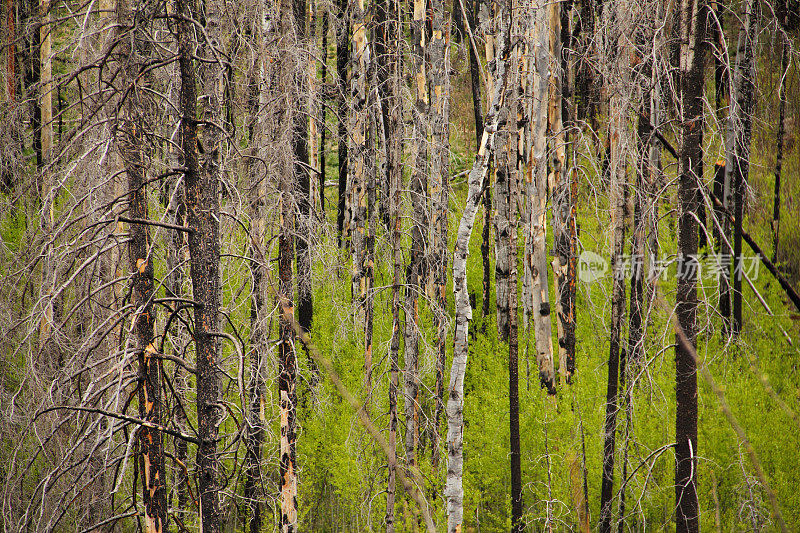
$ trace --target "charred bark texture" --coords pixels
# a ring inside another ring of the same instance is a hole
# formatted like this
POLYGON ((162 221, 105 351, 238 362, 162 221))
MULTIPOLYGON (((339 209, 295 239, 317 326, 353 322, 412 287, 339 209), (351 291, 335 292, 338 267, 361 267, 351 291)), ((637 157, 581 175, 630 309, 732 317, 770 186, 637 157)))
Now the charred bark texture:
MULTIPOLYGON (((703 99, 707 7, 704 1, 694 2, 684 0, 681 4, 682 38, 680 65, 681 143, 678 190, 679 210, 678 227, 679 253, 682 258, 677 279, 676 312, 679 323, 690 343, 695 346, 697 303, 697 271, 692 266, 698 250, 698 228, 694 214, 700 201, 701 166, 702 161, 703 99)), ((697 492, 697 455, 698 451, 697 418, 697 368, 694 354, 676 338, 676 467, 675 471, 676 531, 690 533, 699 531, 699 510, 697 492)))

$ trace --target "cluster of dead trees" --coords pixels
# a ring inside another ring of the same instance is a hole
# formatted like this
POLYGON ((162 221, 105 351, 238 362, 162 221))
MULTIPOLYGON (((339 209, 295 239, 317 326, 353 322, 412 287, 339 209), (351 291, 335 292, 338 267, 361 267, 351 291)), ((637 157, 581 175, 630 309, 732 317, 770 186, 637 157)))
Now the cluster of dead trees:
MULTIPOLYGON (((787 134, 786 86, 798 25, 797 2, 625 1, 463 0, 349 1, 94 0, 86 2, 3 0, 2 212, 4 229, 2 280, 3 516, 7 530, 111 530, 134 522, 144 531, 247 529, 305 530, 298 507, 298 407, 304 393, 329 379, 354 408, 387 464, 383 529, 394 532, 404 489, 417 528, 464 531, 464 384, 475 332, 469 329, 478 300, 508 354, 509 459, 512 532, 526 530, 520 435, 519 353, 533 354, 543 394, 569 400, 579 374, 577 322, 580 197, 601 196, 610 221, 611 319, 598 529, 623 531, 626 520, 627 438, 619 451, 617 416, 630 418, 633 388, 643 370, 651 311, 666 299, 655 277, 646 274, 659 257, 659 230, 665 196, 675 194, 680 269, 675 294, 675 443, 675 520, 678 531, 698 531, 697 271, 685 266, 705 247, 724 257, 741 258, 744 239, 800 310, 800 298, 775 265, 780 242, 781 168, 787 134), (756 96, 758 41, 764 27, 779 37, 781 58, 771 262, 743 227, 756 96), (314 292, 342 277, 350 284, 352 334, 363 353, 363 386, 348 390, 313 342, 314 292), (469 80, 475 135, 472 167, 459 173, 450 146, 455 115, 454 79, 469 80), (391 337, 375 342, 377 273, 389 280, 391 337), (469 242, 481 211, 482 287, 468 285, 469 242), (433 332, 434 384, 426 386, 420 369, 426 328, 433 332), (711 181, 703 176, 710 159, 704 133, 724 140, 711 181), (626 253, 644 259, 629 278, 616 274, 626 253), (420 471, 425 460, 439 476, 427 492, 420 471), (374 410, 388 406, 386 428, 376 429, 374 410), (469 66, 469 77, 455 75, 453 53, 469 66), (270 406, 275 406, 280 435, 271 433, 270 406), (706 94, 706 75, 713 72, 715 99, 706 94), (438 523, 436 498, 444 498, 438 523)), ((743 331, 743 279, 735 261, 720 271, 718 309, 723 330, 734 337, 743 331)), ((582 532, 590 529, 586 457, 567 466, 576 469, 572 521, 582 532)))

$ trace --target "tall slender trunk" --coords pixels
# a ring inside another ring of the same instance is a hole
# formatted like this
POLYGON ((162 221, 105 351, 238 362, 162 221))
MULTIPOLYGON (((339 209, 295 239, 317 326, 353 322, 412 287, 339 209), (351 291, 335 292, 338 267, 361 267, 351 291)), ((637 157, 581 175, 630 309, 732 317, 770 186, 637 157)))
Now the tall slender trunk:
MULTIPOLYGON (((681 145, 678 189, 679 211, 678 225, 679 253, 682 258, 677 278, 676 311, 679 323, 691 345, 695 345, 697 302, 697 271, 691 267, 698 250, 697 223, 694 214, 700 201, 699 185, 702 179, 700 171, 702 155, 704 64, 707 9, 705 2, 684 0, 681 4, 682 38, 680 67, 681 131, 681 145)), ((675 473, 676 529, 679 533, 699 531, 699 510, 697 494, 697 456, 698 452, 697 427, 697 369, 694 355, 676 338, 676 466, 675 473)))
POLYGON ((41 84, 39 100, 40 112, 40 145, 42 156, 42 163, 50 160, 53 145, 52 104, 53 88, 52 67, 51 0, 40 0, 39 6, 40 10, 40 21, 39 38, 40 78, 41 84))
MULTIPOLYGON (((469 56, 470 82, 472 97, 475 137, 475 151, 480 150, 483 122, 483 106, 481 92, 481 73, 479 59, 477 53, 478 19, 477 14, 480 4, 480 0, 457 0, 460 9, 467 10, 461 15, 466 31, 466 37, 469 56)), ((487 317, 491 311, 491 279, 490 242, 491 225, 490 225, 492 206, 490 187, 486 187, 483 194, 484 218, 481 246, 483 272, 482 301, 482 316, 487 317)))
POLYGON ((594 41, 594 33, 595 25, 594 20, 596 3, 592 0, 580 0, 580 5, 576 19, 573 38, 579 41, 578 46, 579 50, 578 61, 575 71, 575 81, 576 119, 580 121, 595 120, 596 110, 596 91, 594 87, 594 75, 591 60, 593 52, 592 45, 594 41))
POLYGON ((626 160, 627 155, 624 148, 625 124, 623 120, 625 105, 621 95, 613 95, 610 102, 610 132, 611 145, 610 192, 612 247, 610 270, 613 276, 611 311, 611 324, 605 420, 604 427, 603 462, 601 489, 599 532, 610 533, 612 525, 612 507, 614 472, 614 462, 616 435, 616 420, 618 412, 618 381, 622 327, 624 318, 625 296, 624 273, 621 262, 624 251, 626 207, 625 188, 627 187, 626 160))
POLYGON ((531 64, 526 77, 526 97, 524 101, 529 119, 530 133, 526 138, 527 163, 525 179, 526 195, 529 203, 527 214, 529 218, 526 236, 526 256, 525 260, 526 278, 530 278, 528 299, 534 325, 536 357, 541 386, 546 388, 550 394, 555 394, 556 388, 553 355, 547 255, 547 157, 548 93, 549 36, 545 3, 537 0, 532 11, 529 26, 529 55, 531 64))
POLYGON ((732 290, 732 333, 737 336, 742 326, 742 278, 741 274, 742 250, 742 222, 749 169, 750 145, 752 126, 752 117, 755 106, 755 50, 757 30, 757 4, 752 0, 747 0, 744 6, 745 12, 738 40, 736 63, 732 88, 727 145, 728 159, 726 166, 726 179, 732 191, 735 223, 732 264, 733 271, 732 290))
MULTIPOLYGON (((505 305, 507 312, 507 326, 509 386, 509 449, 511 482, 512 532, 520 532, 524 530, 522 519, 523 511, 519 417, 518 362, 518 321, 517 317, 518 299, 517 274, 517 167, 518 134, 517 121, 519 70, 520 63, 519 48, 515 48, 511 55, 509 81, 504 87, 504 104, 500 109, 500 128, 496 136, 497 149, 495 153, 496 171, 496 197, 497 213, 495 219, 497 239, 497 266, 504 265, 508 270, 503 273, 503 282, 498 275, 497 288, 506 285, 507 291, 505 305)), ((518 18, 511 14, 511 21, 499 23, 510 25, 509 31, 516 39, 519 29, 518 18)), ((498 308, 501 302, 498 293, 498 308)))
MULTIPOLYGON (((781 64, 779 92, 779 108, 778 127, 776 143, 776 155, 772 227, 773 239, 773 250, 772 259, 773 263, 777 263, 778 257, 780 218, 780 194, 784 144, 786 105, 786 84, 788 75, 790 39, 783 29, 778 31, 781 41, 781 64)), ((788 9, 786 9, 786 17, 783 23, 784 27, 788 25, 788 9)))
MULTIPOLYGON (((197 47, 191 20, 197 15, 195 0, 177 0, 177 12, 182 18, 176 23, 181 83, 180 107, 181 111, 181 134, 183 153, 189 253, 194 304, 194 340, 196 351, 196 360, 198 448, 197 453, 198 485, 203 533, 216 533, 220 531, 220 515, 217 478, 219 469, 216 443, 220 418, 219 401, 221 390, 217 364, 218 350, 215 332, 218 324, 219 270, 220 246, 219 239, 218 152, 216 128, 209 128, 204 139, 205 160, 201 169, 198 141, 197 76, 193 60, 197 47)), ((220 64, 206 65, 201 74, 204 90, 208 99, 209 120, 218 119, 220 110, 217 95, 222 70, 220 64)), ((214 13, 210 13, 209 21, 213 20, 214 13)))
POLYGON ((432 247, 433 251, 431 264, 435 296, 434 325, 437 331, 436 368, 436 402, 432 435, 432 463, 437 466, 439 459, 439 430, 441 415, 444 408, 444 375, 446 359, 447 328, 446 289, 448 258, 447 239, 448 233, 449 175, 449 155, 450 85, 449 81, 450 61, 449 49, 450 41, 450 25, 446 15, 444 0, 431 0, 432 18, 432 38, 429 46, 430 66, 430 84, 433 100, 430 112, 432 129, 431 160, 430 164, 431 176, 432 247))
MULTIPOLYGON (((39 120, 37 166, 41 173, 38 178, 38 193, 42 202, 41 227, 48 239, 53 232, 54 218, 55 191, 52 186, 51 171, 47 166, 52 156, 52 94, 53 90, 52 73, 52 49, 50 0, 39 0, 39 20, 41 25, 38 33, 39 37, 39 77, 40 85, 37 110, 39 120)), ((39 330, 39 341, 40 349, 51 345, 50 341, 54 322, 54 303, 51 296, 54 291, 55 269, 52 244, 46 244, 44 252, 44 259, 42 263, 42 284, 44 308, 39 330)), ((35 140, 33 148, 37 148, 35 140)))
MULTIPOLYGON (((131 218, 146 221, 149 217, 146 181, 148 158, 146 154, 145 133, 149 126, 147 85, 150 77, 143 71, 150 51, 146 38, 147 25, 152 14, 142 10, 134 12, 120 1, 117 6, 118 19, 123 28, 129 28, 133 37, 122 36, 120 50, 125 62, 123 69, 130 90, 124 103, 118 146, 127 176, 129 193, 128 210, 131 218)), ((161 367, 155 344, 154 328, 156 316, 152 301, 154 294, 154 268, 149 225, 132 223, 130 227, 129 262, 132 274, 132 300, 136 308, 133 320, 135 335, 135 347, 139 364, 139 376, 138 393, 140 418, 155 425, 161 425, 161 367)), ((142 491, 145 508, 145 530, 149 533, 162 533, 168 528, 163 441, 162 431, 142 425, 139 432, 139 447, 141 455, 142 491)))
POLYGON ((296 416, 297 402, 297 359, 295 349, 295 333, 292 324, 294 317, 294 279, 293 260, 295 255, 297 219, 295 191, 302 191, 304 178, 299 168, 298 154, 297 138, 300 121, 305 125, 303 106, 297 99, 303 96, 297 83, 297 76, 302 77, 303 65, 294 60, 295 56, 287 51, 301 46, 302 32, 299 26, 304 18, 304 9, 299 9, 297 0, 282 0, 280 4, 278 34, 284 39, 288 50, 279 52, 276 85, 282 108, 275 125, 291 124, 291 135, 288 139, 280 132, 275 132, 279 137, 287 140, 293 155, 291 160, 284 159, 278 178, 279 204, 278 249, 278 304, 280 309, 278 355, 278 381, 279 407, 281 426, 278 488, 280 513, 279 524, 281 533, 292 533, 298 529, 298 514, 297 499, 298 489, 296 448, 297 428, 296 416))
MULTIPOLYGON (((293 171, 298 208, 296 223, 297 227, 296 249, 298 302, 297 319, 302 332, 307 334, 311 331, 313 316, 312 277, 312 264, 311 249, 313 238, 311 171, 316 170, 316 166, 310 165, 310 154, 315 152, 316 133, 310 137, 309 123, 315 124, 316 120, 315 116, 311 111, 309 100, 314 95, 306 96, 313 88, 313 82, 306 76, 296 75, 293 90, 296 97, 293 119, 294 131, 292 138, 292 148, 294 156, 293 171), (313 149, 309 152, 309 139, 313 149)), ((316 63, 309 60, 306 21, 306 0, 292 0, 294 32, 296 38, 295 45, 300 58, 298 67, 301 71, 305 61, 314 66, 312 76, 316 76, 316 63)))
MULTIPOLYGON (((493 302, 491 295, 491 258, 492 254, 491 241, 491 233, 493 214, 492 189, 492 172, 490 159, 489 163, 488 182, 484 187, 483 198, 483 223, 481 248, 483 273, 483 300, 482 315, 485 321, 491 314, 497 314, 496 298, 493 302)), ((485 60, 487 65, 491 64, 495 56, 495 30, 491 14, 495 8, 494 2, 490 0, 475 0, 475 4, 473 16, 476 22, 474 26, 483 30, 485 60), (485 5, 485 9, 480 8, 485 5)), ((486 81, 485 89, 487 102, 487 107, 491 107, 491 99, 494 93, 493 81, 490 76, 486 81)), ((485 114, 480 124, 476 124, 476 133, 477 141, 476 154, 480 149, 485 121, 485 114)))
POLYGON ((338 243, 340 247, 346 244, 345 229, 345 215, 348 174, 348 162, 347 95, 349 91, 347 84, 347 71, 349 47, 349 35, 350 29, 348 11, 348 0, 337 0, 336 53, 337 98, 338 146, 338 183, 337 206, 337 227, 338 243))
POLYGON ((365 405, 369 406, 372 387, 374 301, 375 259, 375 243, 378 219, 377 195, 379 167, 381 168, 377 161, 379 156, 378 147, 383 145, 383 119, 381 111, 380 99, 377 93, 377 69, 374 60, 369 65, 370 88, 368 97, 369 101, 369 112, 368 137, 366 147, 367 170, 366 189, 367 230, 365 236, 365 250, 363 268, 364 290, 365 365, 366 390, 368 397, 365 405))
MULTIPOLYGON (((366 238, 368 205, 367 191, 368 167, 373 160, 367 152, 369 98, 368 89, 368 59, 369 49, 363 0, 357 0, 351 4, 352 38, 351 50, 352 54, 350 94, 352 98, 348 118, 348 157, 350 209, 350 234, 352 239, 351 294, 356 310, 357 322, 366 327, 366 309, 367 289, 365 273, 367 260, 367 245, 366 238)), ((371 352, 365 349, 364 369, 366 390, 370 391, 372 369, 371 352)))
POLYGON ((564 168, 562 174, 563 181, 561 185, 565 206, 562 212, 564 232, 556 252, 559 256, 562 268, 566 270, 565 277, 559 296, 562 315, 564 319, 565 366, 559 371, 568 385, 575 372, 576 326, 577 254, 577 193, 578 173, 575 165, 570 163, 570 154, 573 150, 569 138, 569 134, 574 125, 575 117, 570 115, 574 107, 573 93, 575 82, 574 58, 575 54, 571 23, 574 0, 567 0, 561 5, 560 24, 562 52, 561 57, 561 95, 562 123, 565 151, 564 168))
MULTIPOLYGON (((266 384, 264 378, 265 349, 268 341, 266 290, 268 260, 265 251, 266 231, 265 227, 266 177, 259 170, 260 144, 263 140, 263 133, 259 116, 260 103, 264 98, 262 87, 265 70, 263 65, 264 57, 259 53, 253 59, 248 75, 247 99, 249 152, 246 167, 249 184, 250 248, 250 263, 252 291, 250 313, 250 380, 248 384, 249 404, 247 418, 246 449, 246 477, 244 491, 245 502, 248 507, 248 532, 260 533, 262 525, 262 497, 263 485, 261 471, 261 460, 265 429, 264 409, 266 398, 266 384)), ((262 26, 265 19, 263 3, 259 3, 254 22, 248 28, 254 44, 265 37, 266 29, 262 26)))
POLYGON ((468 352, 468 327, 473 313, 467 288, 466 271, 469 241, 494 147, 494 139, 498 126, 499 110, 502 105, 506 86, 508 50, 510 46, 510 10, 501 2, 500 16, 499 51, 492 72, 494 89, 491 105, 486 116, 482 141, 468 179, 469 186, 466 204, 458 227, 453 262, 453 277, 456 314, 455 318, 454 351, 448 390, 447 415, 448 426, 447 439, 448 463, 445 496, 447 500, 448 533, 458 533, 463 526, 463 429, 464 381, 468 352))
POLYGON ((553 213, 553 227, 555 255, 552 262, 556 288, 555 295, 557 332, 559 349, 559 374, 566 382, 570 377, 567 362, 568 358, 574 360, 574 315, 571 308, 571 301, 567 276, 570 262, 570 221, 572 210, 570 205, 571 191, 566 162, 566 135, 563 123, 562 89, 564 76, 561 59, 562 55, 561 30, 561 3, 551 1, 548 5, 549 52, 549 134, 553 140, 551 170, 548 180, 552 197, 553 213))
POLYGON ((16 84, 17 82, 16 71, 16 16, 14 8, 14 0, 5 0, 3 3, 3 16, 5 24, 6 44, 6 95, 9 102, 15 101, 16 84))
MULTIPOLYGON (((318 178, 319 182, 318 186, 319 198, 319 212, 318 216, 320 220, 326 221, 325 202, 326 158, 327 118, 328 100, 324 93, 319 95, 320 99, 319 110, 320 134, 319 153, 319 171, 318 178)), ((325 9, 323 15, 322 27, 321 60, 321 82, 323 87, 328 83, 327 79, 328 65, 328 37, 330 21, 330 9, 325 9)))
MULTIPOLYGON (((510 273, 515 264, 510 254, 513 211, 511 192, 512 191, 508 145, 512 143, 509 123, 516 119, 513 94, 518 63, 516 49, 511 51, 510 64, 508 68, 509 86, 503 96, 504 105, 499 109, 499 124, 497 133, 494 171, 495 177, 494 195, 495 265, 496 314, 498 337, 504 342, 509 343, 510 308, 509 310, 511 287, 510 273)), ((495 18, 493 22, 497 31, 502 24, 508 25, 508 31, 514 40, 513 15, 509 2, 502 7, 509 7, 509 20, 495 18)), ((500 17, 504 10, 494 1, 495 17, 500 17)), ((490 39, 487 35, 487 63, 495 52, 489 48, 490 39)))
POLYGON ((420 326, 419 322, 418 297, 425 283, 427 255, 425 231, 428 226, 427 210, 428 139, 427 116, 428 101, 425 56, 426 43, 425 26, 426 4, 424 0, 415 0, 413 5, 412 36, 412 71, 415 102, 412 113, 411 161, 412 165, 409 195, 412 208, 411 235, 411 247, 407 272, 406 296, 404 309, 405 317, 405 430, 405 445, 406 459, 409 465, 415 465, 419 439, 420 411, 419 344, 420 326))
POLYGON ((400 81, 400 41, 399 0, 380 0, 377 5, 376 35, 375 39, 376 59, 378 65, 376 76, 379 81, 377 87, 381 103, 381 115, 383 119, 383 145, 385 149, 385 176, 382 181, 388 185, 388 205, 390 225, 389 229, 392 254, 392 332, 389 349, 390 380, 389 385, 389 445, 387 493, 385 520, 387 533, 395 532, 396 467, 397 461, 397 434, 398 420, 397 401, 399 385, 399 354, 401 333, 400 318, 402 271, 401 233, 402 228, 401 203, 402 172, 401 167, 402 146, 401 132, 401 114, 399 106, 400 81))

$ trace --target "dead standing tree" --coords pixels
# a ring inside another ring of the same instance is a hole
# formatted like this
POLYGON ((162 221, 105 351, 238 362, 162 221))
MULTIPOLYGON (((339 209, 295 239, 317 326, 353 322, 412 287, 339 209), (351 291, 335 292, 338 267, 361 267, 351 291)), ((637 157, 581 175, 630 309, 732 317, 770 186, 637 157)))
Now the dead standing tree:
POLYGON ((482 195, 491 157, 494 151, 495 134, 498 128, 499 110, 503 105, 507 79, 508 51, 510 47, 510 10, 505 2, 500 2, 500 32, 498 38, 499 47, 492 73, 493 81, 492 103, 486 116, 482 141, 469 176, 469 188, 465 207, 458 227, 453 262, 454 297, 456 309, 453 359, 448 390, 447 414, 448 428, 447 436, 448 466, 444 495, 447 500, 448 533, 459 533, 463 524, 463 449, 464 427, 463 421, 464 383, 468 352, 468 327, 473 314, 467 287, 466 268, 469 241, 474 224, 475 217, 482 195))
POLYGON ((692 266, 698 247, 698 228, 695 216, 700 199, 702 152, 704 67, 705 63, 707 4, 702 0, 695 1, 683 0, 680 6, 681 27, 680 78, 681 148, 679 162, 678 198, 679 202, 678 236, 681 261, 677 283, 676 312, 678 322, 690 347, 676 337, 675 357, 676 361, 676 460, 675 475, 676 531, 691 533, 699 531, 699 511, 697 491, 698 449, 697 421, 698 415, 697 362, 692 352, 696 344, 697 288, 697 269, 692 266))
MULTIPOLYGON (((145 71, 152 45, 149 41, 148 26, 157 4, 147 1, 132 9, 123 2, 118 2, 117 9, 118 22, 131 33, 119 36, 120 60, 124 63, 120 70, 125 76, 125 100, 122 106, 122 118, 119 122, 117 143, 128 179, 128 214, 133 221, 130 225, 129 261, 132 276, 132 299, 136 310, 132 318, 136 338, 134 344, 139 366, 139 378, 138 393, 140 418, 156 427, 162 425, 161 370, 154 330, 156 320, 154 299, 154 258, 149 222, 147 175, 150 149, 148 131, 151 125, 149 109, 152 105, 148 91, 152 76, 145 71)), ((166 475, 164 462, 163 433, 151 426, 143 426, 139 431, 139 436, 142 470, 142 489, 145 506, 145 528, 148 533, 159 533, 167 531, 166 475)))
MULTIPOLYGON (((197 85, 198 77, 193 59, 200 49, 196 37, 197 33, 192 22, 197 14, 195 0, 178 0, 176 8, 179 19, 176 24, 181 82, 180 104, 181 116, 181 138, 183 151, 189 256, 194 305, 194 339, 196 354, 198 449, 197 454, 199 495, 203 533, 216 533, 220 531, 220 515, 218 491, 218 476, 217 439, 220 414, 219 410, 220 388, 217 339, 219 300, 219 168, 218 155, 220 134, 214 124, 204 128, 202 160, 198 135, 197 85)), ((209 61, 200 71, 200 84, 207 99, 206 121, 218 125, 221 112, 218 92, 221 86, 222 67, 213 55, 213 43, 205 48, 209 61)), ((206 11, 207 35, 215 35, 218 12, 206 11)))

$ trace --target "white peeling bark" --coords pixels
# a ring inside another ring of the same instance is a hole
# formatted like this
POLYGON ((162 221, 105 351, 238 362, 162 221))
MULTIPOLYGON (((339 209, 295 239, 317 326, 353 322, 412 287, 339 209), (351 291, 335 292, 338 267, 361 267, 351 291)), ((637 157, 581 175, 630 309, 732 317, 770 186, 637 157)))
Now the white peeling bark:
POLYGON ((454 296, 456 313, 455 318, 454 351, 446 408, 448 427, 447 437, 448 467, 444 494, 447 500, 448 532, 453 533, 461 531, 463 520, 463 431, 464 381, 468 351, 468 327, 473 313, 467 288, 466 271, 469 242, 482 192, 494 145, 494 139, 498 126, 499 110, 501 106, 506 83, 506 65, 510 17, 505 5, 501 5, 499 49, 494 66, 492 104, 486 116, 482 141, 469 175, 467 200, 458 228, 453 261, 454 296))

